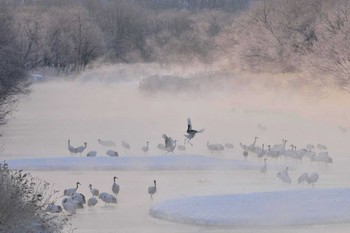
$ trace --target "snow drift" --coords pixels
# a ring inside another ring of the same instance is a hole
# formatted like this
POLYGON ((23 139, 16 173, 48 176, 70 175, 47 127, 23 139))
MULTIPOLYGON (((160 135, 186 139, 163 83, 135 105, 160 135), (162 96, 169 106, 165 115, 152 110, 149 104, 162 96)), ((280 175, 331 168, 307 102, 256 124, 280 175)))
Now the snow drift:
POLYGON ((255 193, 226 195, 206 196, 197 196, 185 198, 168 200, 153 205, 150 210, 150 214, 155 217, 181 223, 186 223, 213 226, 236 226, 240 227, 253 226, 277 226, 294 225, 317 224, 339 223, 350 222, 350 188, 339 188, 337 189, 314 189, 255 193))

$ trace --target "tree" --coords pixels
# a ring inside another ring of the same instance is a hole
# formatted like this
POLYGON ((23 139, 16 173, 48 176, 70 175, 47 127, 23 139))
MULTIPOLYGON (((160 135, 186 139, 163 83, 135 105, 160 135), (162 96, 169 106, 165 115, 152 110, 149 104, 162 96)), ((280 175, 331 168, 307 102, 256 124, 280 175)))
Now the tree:
POLYGON ((13 111, 15 108, 19 98, 21 95, 28 93, 28 87, 29 85, 26 78, 26 73, 24 63, 17 45, 14 32, 13 31, 13 22, 10 14, 8 11, 6 4, 2 1, 0 1, 0 70, 0 125, 5 124, 8 117, 13 111))

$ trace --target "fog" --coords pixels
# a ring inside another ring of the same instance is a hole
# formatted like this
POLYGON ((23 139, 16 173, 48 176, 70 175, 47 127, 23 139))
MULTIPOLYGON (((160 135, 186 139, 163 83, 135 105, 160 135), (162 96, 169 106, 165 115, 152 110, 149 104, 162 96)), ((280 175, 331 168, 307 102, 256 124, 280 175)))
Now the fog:
MULTIPOLYGON (((194 147, 187 147, 189 153, 208 153, 206 146, 207 141, 215 143, 231 143, 235 145, 235 151, 240 151, 239 142, 251 145, 255 136, 259 137, 258 144, 278 144, 284 138, 288 139, 288 144, 295 144, 300 148, 308 144, 326 144, 331 154, 338 155, 345 153, 349 148, 346 142, 346 137, 350 132, 341 132, 339 126, 348 128, 349 111, 349 99, 347 95, 300 85, 291 86, 277 81, 277 77, 251 76, 239 76, 226 72, 200 68, 191 70, 183 67, 162 67, 155 65, 116 65, 90 70, 74 78, 60 77, 47 82, 37 83, 32 86, 32 93, 21 101, 14 116, 3 130, 2 144, 4 144, 3 159, 8 158, 52 156, 68 156, 67 140, 71 139, 72 145, 78 146, 88 142, 88 150, 97 150, 99 154, 105 154, 104 149, 98 144, 97 139, 109 139, 118 143, 116 149, 123 155, 139 155, 146 141, 150 141, 150 154, 162 153, 155 146, 163 141, 161 135, 165 133, 182 143, 187 126, 186 118, 191 117, 194 129, 205 129, 204 133, 194 137, 194 147), (199 89, 187 89, 188 82, 178 82, 176 90, 162 89, 168 76, 176 77, 180 80, 194 80, 201 85, 199 89), (148 82, 153 85, 152 94, 147 90, 140 90, 140 81, 156 75, 166 78, 158 82, 148 82), (129 142, 131 146, 131 151, 125 151, 121 146, 121 140, 129 142), (258 126, 259 124, 267 129, 262 131, 258 126)), ((291 77, 281 77, 287 79, 291 77)))
MULTIPOLYGON (((187 117, 191 118, 194 129, 206 129, 192 140, 193 147, 187 145, 185 154, 200 154, 228 159, 243 159, 240 142, 248 145, 253 142, 255 135, 259 137, 257 144, 280 144, 283 138, 288 139, 288 145, 293 144, 301 148, 308 144, 323 144, 328 147, 328 151, 334 162, 327 167, 305 161, 293 164, 298 168, 290 173, 295 178, 304 171, 319 171, 321 175, 319 187, 348 187, 347 152, 350 146, 347 142, 350 132, 349 123, 349 95, 299 82, 298 78, 285 76, 236 74, 226 71, 224 67, 200 67, 193 69, 186 67, 147 65, 126 65, 102 66, 93 70, 88 70, 77 77, 48 77, 49 81, 33 84, 32 93, 21 101, 13 117, 3 129, 1 143, 4 145, 1 160, 8 159, 71 156, 66 146, 69 138, 72 145, 79 146, 87 142, 87 149, 82 156, 89 150, 96 150, 99 156, 105 156, 106 149, 97 142, 98 138, 116 141, 119 156, 143 156, 142 148, 150 140, 150 150, 147 156, 161 155, 165 153, 157 148, 158 143, 164 143, 161 135, 164 133, 178 140, 182 145, 187 127, 187 117), (207 141, 214 143, 232 143, 236 148, 218 153, 210 153, 206 146, 207 141), (154 82, 150 77, 171 77, 177 82, 176 88, 169 89, 166 78, 154 82), (131 145, 130 152, 121 146, 122 139, 131 145), (152 87, 152 93, 142 83, 152 87)), ((171 223, 154 219, 148 215, 148 209, 151 204, 145 190, 156 176, 161 186, 153 202, 181 196, 202 195, 293 189, 299 186, 282 185, 273 171, 263 178, 254 171, 97 171, 91 171, 33 171, 31 173, 47 180, 59 190, 72 186, 78 180, 85 185, 81 191, 88 192, 87 185, 91 182, 98 183, 101 189, 109 190, 112 183, 111 177, 117 172, 121 178, 122 190, 118 206, 114 208, 99 206, 93 211, 85 209, 73 217, 73 227, 78 227, 77 232, 108 232, 115 231, 116 227, 125 232, 218 232, 218 228, 209 228, 171 223), (118 221, 113 222, 114 216, 118 216, 118 221), (91 225, 92 221, 101 223, 96 225, 91 225)), ((261 228, 253 230, 259 232, 328 232, 335 227, 329 225, 323 226, 318 225, 305 227, 261 228)), ((338 224, 334 232, 346 232, 348 224, 338 224)), ((257 162, 256 157, 249 155, 247 160, 257 162)), ((252 229, 235 229, 239 232, 250 232, 252 229)), ((221 232, 232 232, 231 228, 225 229, 220 228, 221 232)), ((175 149, 174 156, 180 152, 175 149)))

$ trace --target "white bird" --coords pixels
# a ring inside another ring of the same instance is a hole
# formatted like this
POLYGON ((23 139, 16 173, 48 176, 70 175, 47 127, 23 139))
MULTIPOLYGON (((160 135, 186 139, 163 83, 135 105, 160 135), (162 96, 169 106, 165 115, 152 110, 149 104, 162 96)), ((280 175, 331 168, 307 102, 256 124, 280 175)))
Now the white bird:
POLYGON ((118 179, 118 177, 114 176, 113 179, 112 191, 117 197, 117 193, 118 194, 120 190, 120 186, 116 183, 116 179, 118 179))
POLYGON ((165 142, 165 151, 166 149, 167 153, 169 152, 173 153, 174 149, 176 148, 176 144, 177 140, 173 140, 170 136, 169 138, 166 134, 163 134, 162 137, 164 138, 165 142))
POLYGON ((144 153, 147 153, 149 150, 149 143, 147 140, 146 145, 147 146, 144 146, 141 148, 144 153))
POLYGON ((98 202, 98 200, 94 197, 92 197, 88 199, 88 207, 92 208, 91 207, 93 208, 98 202))
POLYGON ((315 148, 315 146, 311 144, 307 144, 309 145, 306 145, 305 149, 310 150, 314 150, 315 148))
POLYGON ((248 146, 241 143, 240 144, 240 145, 243 151, 247 151, 248 150, 248 146))
POLYGON ((312 185, 314 188, 314 184, 318 181, 319 177, 318 173, 312 173, 308 178, 306 181, 309 183, 307 184, 312 184, 312 185))
POLYGON ((265 157, 264 161, 264 165, 260 170, 261 173, 266 173, 267 171, 267 165, 266 160, 267 160, 265 157))
POLYGON ((281 179, 283 182, 291 184, 291 178, 290 178, 288 173, 289 167, 285 167, 287 168, 283 171, 277 173, 277 177, 281 179))
POLYGON ((127 149, 130 149, 130 146, 127 142, 123 141, 122 142, 122 146, 127 149))
POLYGON ((72 215, 72 214, 76 214, 76 210, 77 208, 75 203, 71 202, 71 200, 68 196, 66 199, 65 197, 62 201, 62 206, 65 211, 72 215))
POLYGON ((93 196, 99 196, 99 190, 95 188, 92 187, 92 184, 89 184, 89 188, 91 193, 92 193, 93 196))
POLYGON ((246 161, 248 156, 248 151, 243 151, 243 155, 245 159, 246 161))
POLYGON ((106 155, 108 155, 112 157, 116 157, 119 156, 118 152, 112 150, 108 150, 106 153, 106 155))
POLYGON ((185 141, 184 141, 186 145, 186 139, 188 143, 193 146, 192 142, 191 144, 190 141, 190 140, 194 138, 194 136, 198 133, 202 133, 204 130, 205 129, 197 130, 192 129, 191 119, 189 117, 187 120, 187 134, 183 135, 185 136, 185 141))
POLYGON ((259 137, 255 137, 255 139, 253 143, 247 147, 247 150, 254 153, 256 152, 254 150, 256 142, 258 138, 259 137))
POLYGON ((229 149, 233 149, 234 148, 233 144, 229 143, 227 143, 223 146, 225 146, 225 148, 229 149))
POLYGON ((154 194, 155 194, 157 190, 156 181, 155 179, 154 181, 154 186, 149 186, 148 189, 148 194, 152 195, 151 196, 152 199, 153 195, 154 194))
POLYGON ((70 151, 71 155, 76 154, 76 148, 72 146, 71 147, 70 140, 69 138, 68 143, 68 150, 70 151))
POLYGON ((46 210, 51 213, 58 213, 62 212, 62 207, 58 205, 55 205, 53 202, 48 205, 46 210))
POLYGON ((106 146, 116 146, 116 143, 114 141, 108 140, 104 140, 98 139, 98 141, 101 145, 106 146))
POLYGON ((84 206, 82 205, 86 204, 86 200, 84 195, 80 193, 75 192, 76 193, 74 193, 71 195, 71 199, 79 204, 82 204, 80 205, 78 206, 84 206))
POLYGON ((318 144, 317 147, 319 150, 327 150, 327 146, 320 144, 318 144))
POLYGON ((86 149, 87 145, 86 141, 85 143, 84 141, 84 146, 80 146, 76 148, 76 153, 80 153, 80 156, 82 152, 86 149))
POLYGON ((89 157, 96 157, 97 153, 96 151, 89 151, 86 156, 89 157))
POLYGON ((64 196, 70 196, 76 192, 80 184, 80 182, 77 182, 76 184, 76 188, 65 189, 64 192, 64 196))
POLYGON ((108 193, 104 192, 102 192, 99 196, 100 199, 106 203, 104 204, 112 204, 110 203, 116 204, 117 202, 116 196, 115 198, 113 195, 112 195, 108 193))
POLYGON ((306 182, 309 177, 308 173, 306 172, 302 174, 301 174, 298 179, 297 181, 299 185, 300 184, 304 182, 306 182))
POLYGON ((207 141, 207 147, 211 152, 216 151, 222 151, 224 150, 224 146, 220 144, 209 144, 209 141, 207 141))
POLYGON ((259 161, 266 153, 267 152, 264 148, 264 144, 263 143, 260 151, 257 156, 258 156, 259 161))
POLYGON ((181 151, 185 151, 186 149, 186 147, 182 145, 178 145, 177 148, 177 149, 181 151))
POLYGON ((316 162, 323 162, 327 164, 329 163, 333 163, 333 159, 329 156, 328 152, 320 152, 319 154, 311 159, 311 161, 316 162))

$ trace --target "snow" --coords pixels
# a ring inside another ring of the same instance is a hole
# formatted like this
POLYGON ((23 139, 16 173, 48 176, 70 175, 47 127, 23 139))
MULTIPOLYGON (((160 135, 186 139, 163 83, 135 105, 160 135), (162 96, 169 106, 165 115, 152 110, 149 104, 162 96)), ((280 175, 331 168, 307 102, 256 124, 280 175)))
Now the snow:
POLYGON ((266 192, 260 192, 244 194, 197 196, 167 200, 153 205, 150 210, 150 214, 155 217, 181 223, 187 223, 211 226, 236 226, 240 227, 253 226, 273 226, 294 225, 317 224, 343 223, 350 221, 350 188, 336 188, 334 189, 318 189, 266 192))
MULTIPOLYGON (((20 159, 8 160, 9 167, 13 169, 38 170, 68 170, 72 169, 77 170, 100 169, 139 170, 193 170, 216 169, 258 170, 262 167, 261 163, 244 161, 243 160, 223 159, 199 155, 161 155, 159 156, 144 156, 110 157, 106 156, 88 157, 67 157, 45 158, 20 159)), ((280 169, 282 166, 271 165, 271 169, 280 169)))

